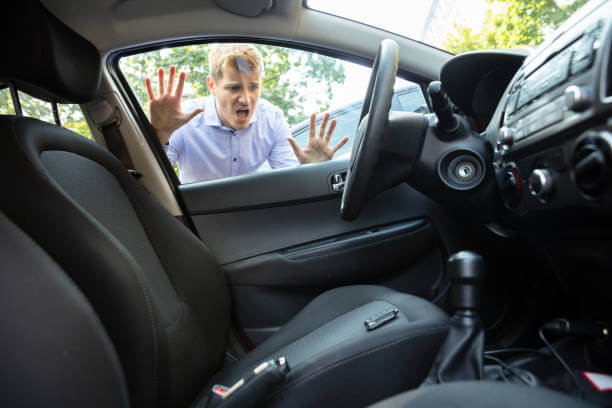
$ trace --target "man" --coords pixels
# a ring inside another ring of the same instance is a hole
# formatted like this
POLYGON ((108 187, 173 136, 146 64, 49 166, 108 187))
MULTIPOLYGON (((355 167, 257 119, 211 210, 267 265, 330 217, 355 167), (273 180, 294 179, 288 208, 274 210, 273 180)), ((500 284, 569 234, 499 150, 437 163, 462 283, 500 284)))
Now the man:
POLYGON ((310 135, 308 145, 302 150, 290 135, 290 130, 281 110, 264 99, 260 99, 260 84, 263 71, 262 57, 255 47, 249 44, 222 44, 212 46, 209 56, 209 75, 206 79, 211 95, 205 99, 203 108, 197 108, 188 113, 182 113, 181 100, 186 73, 180 73, 177 87, 174 93, 175 66, 170 66, 167 90, 164 81, 164 70, 159 68, 159 95, 155 97, 150 78, 145 79, 150 101, 151 123, 171 163, 178 162, 181 183, 188 183, 238 175, 254 172, 267 160, 273 169, 308 163, 330 160, 337 150, 348 141, 347 136, 332 148, 329 143, 337 121, 332 120, 327 131, 328 113, 324 115, 318 134, 315 135, 315 113, 310 118, 310 135))

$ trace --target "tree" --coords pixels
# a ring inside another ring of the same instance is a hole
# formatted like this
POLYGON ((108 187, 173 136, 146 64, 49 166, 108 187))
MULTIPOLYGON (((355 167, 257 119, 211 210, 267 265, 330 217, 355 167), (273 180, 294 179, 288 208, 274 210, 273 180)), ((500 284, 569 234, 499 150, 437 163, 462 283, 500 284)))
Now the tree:
MULTIPOLYGON (((312 53, 287 48, 264 45, 257 45, 264 61, 264 75, 262 79, 261 96, 280 108, 284 112, 289 124, 294 125, 306 119, 308 112, 304 112, 304 104, 308 90, 309 81, 315 81, 319 84, 324 84, 325 93, 318 101, 319 110, 327 109, 333 96, 332 87, 334 83, 342 83, 345 79, 344 65, 335 59, 312 53)), ((171 65, 175 65, 177 69, 186 72, 188 77, 185 95, 188 98, 199 98, 209 94, 205 79, 208 73, 208 55, 209 45, 192 45, 159 50, 121 58, 120 67, 148 115, 148 96, 143 82, 148 75, 154 81, 157 68, 167 68, 171 65)))
POLYGON ((443 48, 453 53, 460 53, 477 49, 508 48, 537 45, 542 42, 546 33, 557 28, 588 0, 575 0, 568 4, 560 5, 554 0, 487 0, 488 4, 497 6, 488 10, 481 32, 473 32, 471 28, 464 25, 455 25, 455 32, 449 34, 443 44, 443 48))

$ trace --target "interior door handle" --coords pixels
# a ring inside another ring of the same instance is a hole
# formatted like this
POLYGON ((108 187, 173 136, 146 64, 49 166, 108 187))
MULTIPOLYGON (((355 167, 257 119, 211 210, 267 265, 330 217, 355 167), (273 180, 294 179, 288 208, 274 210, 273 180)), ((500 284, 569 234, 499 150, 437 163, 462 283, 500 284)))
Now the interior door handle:
POLYGON ((331 189, 335 192, 342 192, 346 183, 346 177, 347 171, 341 171, 343 172, 338 172, 331 175, 330 181, 331 189))

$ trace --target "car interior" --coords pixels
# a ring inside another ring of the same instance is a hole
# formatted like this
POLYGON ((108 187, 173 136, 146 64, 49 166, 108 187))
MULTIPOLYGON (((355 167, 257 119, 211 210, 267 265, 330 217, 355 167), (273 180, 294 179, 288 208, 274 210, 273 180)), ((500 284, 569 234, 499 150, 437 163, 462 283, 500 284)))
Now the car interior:
POLYGON ((538 46, 531 49, 475 51, 454 55, 416 40, 310 8, 302 0, 184 0, 172 3, 159 0, 102 1, 24 0, 11 6, 1 29, 7 42, 0 67, 0 91, 9 97, 13 112, 0 115, 0 180, 0 316, 1 406, 198 407, 437 407, 612 406, 612 356, 609 342, 612 203, 612 2, 591 0, 538 46), (350 153, 334 160, 195 183, 181 184, 120 61, 131 55, 179 46, 240 41, 302 50, 371 68, 362 103, 344 105, 333 112, 360 111, 350 153), (63 128, 58 105, 78 105, 89 135, 63 128), (28 97, 51 106, 50 119, 31 115, 28 97), (396 109, 398 95, 408 88, 418 102, 415 109, 396 109), (396 78, 414 84, 397 88, 396 78))

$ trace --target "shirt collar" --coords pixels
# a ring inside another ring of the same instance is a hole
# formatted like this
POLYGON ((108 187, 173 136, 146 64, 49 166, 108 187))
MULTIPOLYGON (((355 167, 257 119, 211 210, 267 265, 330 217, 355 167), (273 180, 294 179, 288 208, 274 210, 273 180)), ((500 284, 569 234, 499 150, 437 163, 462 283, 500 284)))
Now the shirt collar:
MULTIPOLYGON (((199 125, 203 125, 220 127, 228 129, 222 123, 217 112, 216 107, 216 98, 212 95, 205 99, 204 106, 204 111, 200 121, 199 120, 199 125)), ((249 124, 254 123, 258 118, 258 114, 257 103, 254 112, 250 120, 249 124)))

